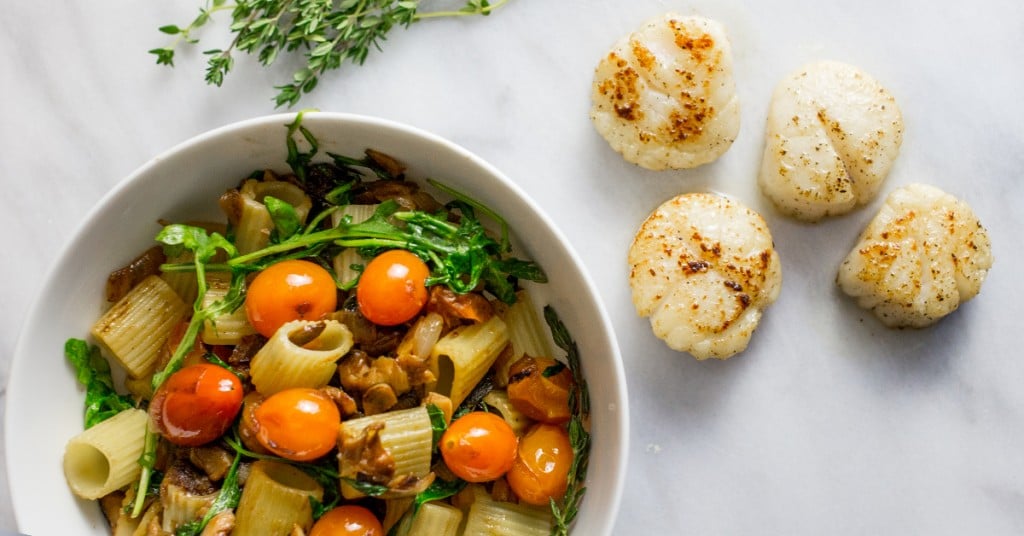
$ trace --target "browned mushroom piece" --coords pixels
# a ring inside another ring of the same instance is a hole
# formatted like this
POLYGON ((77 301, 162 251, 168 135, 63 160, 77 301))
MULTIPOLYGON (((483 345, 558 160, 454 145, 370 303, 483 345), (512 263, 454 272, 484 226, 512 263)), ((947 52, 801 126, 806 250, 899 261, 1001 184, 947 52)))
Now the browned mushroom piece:
POLYGON ((205 445, 207 446, 194 447, 188 449, 188 458, 191 463, 201 470, 213 481, 219 481, 223 479, 232 465, 233 459, 232 455, 223 448, 216 445, 205 445))
POLYGON ((386 383, 379 383, 372 386, 364 392, 362 398, 363 412, 367 415, 374 415, 386 412, 394 406, 398 400, 394 388, 386 383))
POLYGON ((134 287, 145 278, 151 275, 159 275, 161 265, 166 261, 166 257, 161 246, 155 246, 148 249, 125 266, 116 270, 109 274, 106 285, 106 298, 108 302, 114 303, 120 300, 134 287))
POLYGON ((332 386, 325 386, 319 389, 319 390, 334 402, 338 408, 343 420, 357 414, 358 410, 357 404, 354 398, 342 389, 332 386))

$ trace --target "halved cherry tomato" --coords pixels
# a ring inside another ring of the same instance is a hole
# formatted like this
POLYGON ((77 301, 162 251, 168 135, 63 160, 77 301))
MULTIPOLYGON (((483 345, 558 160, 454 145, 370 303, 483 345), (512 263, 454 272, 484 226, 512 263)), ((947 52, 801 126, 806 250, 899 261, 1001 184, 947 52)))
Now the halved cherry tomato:
POLYGON ((361 314, 375 324, 389 326, 401 324, 415 317, 427 302, 428 296, 425 281, 429 274, 429 267, 418 257, 409 251, 397 249, 387 251, 373 258, 366 266, 358 282, 356 293, 357 300, 361 314))
POLYGON ((524 356, 514 363, 509 370, 509 384, 507 389, 509 398, 514 407, 532 419, 551 424, 560 424, 568 421, 571 416, 568 402, 569 398, 569 390, 573 382, 572 373, 568 368, 551 358, 524 356))
POLYGON ((208 363, 187 366, 172 374, 157 390, 149 406, 149 414, 157 430, 170 442, 184 446, 198 446, 209 442, 219 437, 230 427, 242 404, 243 388, 239 379, 225 368, 208 363))
POLYGON ((512 467, 506 475, 510 488, 523 502, 536 505, 548 505, 550 499, 559 500, 564 496, 567 486, 567 478, 573 458, 573 452, 568 433, 562 426, 540 423, 531 428, 521 439, 518 450, 518 455, 512 467))
POLYGON ((327 396, 316 389, 304 388, 285 389, 272 395, 260 403, 253 412, 256 428, 255 432, 258 442, 271 452, 287 459, 297 461, 309 461, 327 454, 337 443, 340 421, 340 413, 334 402, 327 396))
POLYGON ((487 412, 477 411, 466 414, 452 422, 443 435, 440 444, 440 450, 445 463, 452 472, 467 482, 484 482, 496 479, 506 473, 512 466, 515 460, 518 440, 509 424, 499 416, 487 412))
POLYGON ((259 333, 268 338, 282 325, 290 321, 302 319, 315 320, 336 309, 337 301, 337 289, 334 279, 326 269, 312 262, 303 260, 286 260, 271 265, 259 273, 250 284, 246 294, 245 307, 249 322, 259 333))
POLYGON ((381 523, 371 511, 364 507, 356 505, 342 505, 332 509, 322 516, 312 527, 309 536, 384 536, 384 531, 381 523))

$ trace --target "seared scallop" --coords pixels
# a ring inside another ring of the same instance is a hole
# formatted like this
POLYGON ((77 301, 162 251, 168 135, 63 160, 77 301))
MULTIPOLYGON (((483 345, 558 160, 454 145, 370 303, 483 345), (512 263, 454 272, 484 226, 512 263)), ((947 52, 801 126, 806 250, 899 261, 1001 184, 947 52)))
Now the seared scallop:
POLYGON ((729 148, 738 134, 740 111, 733 76, 731 48, 723 25, 706 18, 668 13, 649 21, 636 31, 622 38, 598 64, 593 82, 591 118, 598 132, 628 161, 652 170, 691 168, 715 160, 729 148))
POLYGON ((825 61, 805 66, 782 81, 775 89, 769 109, 766 128, 766 142, 759 177, 760 189, 782 212, 804 221, 815 221, 827 216, 846 213, 874 198, 898 154, 902 139, 903 123, 900 111, 892 94, 875 79, 853 66, 833 61, 825 61))
POLYGON ((633 303, 639 316, 649 317, 654 334, 675 350, 688 352, 700 361, 710 357, 725 359, 745 349, 765 310, 778 296, 781 286, 781 266, 767 224, 760 215, 735 200, 709 193, 691 193, 677 196, 658 207, 644 222, 636 234, 628 255, 633 303))
POLYGON ((858 242, 840 267, 837 278, 838 285, 847 294, 856 298, 860 306, 873 311, 883 324, 892 327, 922 327, 930 325, 957 309, 959 305, 977 295, 993 262, 990 241, 986 231, 970 207, 964 202, 932 186, 914 184, 898 189, 889 195, 880 211, 863 232, 858 242))

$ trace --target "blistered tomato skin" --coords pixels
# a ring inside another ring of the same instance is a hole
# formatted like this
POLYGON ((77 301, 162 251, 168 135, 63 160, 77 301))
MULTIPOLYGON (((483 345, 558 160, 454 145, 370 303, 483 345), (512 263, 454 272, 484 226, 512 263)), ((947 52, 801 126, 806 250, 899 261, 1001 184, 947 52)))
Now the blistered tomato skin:
POLYGON ((249 322, 261 335, 270 338, 281 325, 294 320, 316 320, 335 310, 337 305, 337 287, 333 278, 327 270, 313 262, 302 260, 286 260, 272 265, 257 274, 248 287, 245 302, 245 308, 249 322))
POLYGON ((242 405, 243 389, 241 382, 235 375, 223 367, 205 363, 184 367, 170 376, 158 389, 149 405, 149 414, 157 430, 170 442, 182 446, 197 446, 205 444, 221 436, 232 424, 242 405))
POLYGON ((516 449, 518 441, 513 430, 503 418, 491 413, 476 410, 453 421, 443 435, 440 444, 441 453, 445 463, 452 472, 467 482, 486 482, 496 479, 504 474, 511 468, 516 457, 516 449))
POLYGON ((317 390, 308 388, 294 388, 275 393, 260 403, 253 412, 256 427, 255 434, 258 442, 268 450, 277 455, 293 461, 310 461, 323 456, 332 450, 337 443, 341 418, 338 408, 329 397, 317 390))
POLYGON ((373 258, 366 266, 358 282, 356 290, 357 300, 361 314, 375 324, 389 326, 401 324, 415 317, 427 302, 428 294, 425 284, 430 268, 418 257, 409 251, 397 249, 387 251, 373 258))
POLYGON ((568 402, 570 389, 573 382, 571 371, 551 358, 525 356, 514 363, 509 371, 510 379, 507 391, 512 405, 521 412, 532 419, 550 424, 560 424, 568 421, 571 416, 568 402), (547 377, 548 369, 561 368, 558 372, 547 377))
POLYGON ((567 431, 561 426, 541 423, 534 426, 520 440, 517 457, 512 467, 506 475, 508 483, 513 492, 524 502, 535 505, 547 505, 551 499, 560 500, 566 492, 568 474, 573 458, 572 446, 567 431))
POLYGON ((334 508, 322 516, 312 527, 309 536, 384 536, 384 531, 381 523, 371 511, 364 507, 356 505, 342 505, 334 508))

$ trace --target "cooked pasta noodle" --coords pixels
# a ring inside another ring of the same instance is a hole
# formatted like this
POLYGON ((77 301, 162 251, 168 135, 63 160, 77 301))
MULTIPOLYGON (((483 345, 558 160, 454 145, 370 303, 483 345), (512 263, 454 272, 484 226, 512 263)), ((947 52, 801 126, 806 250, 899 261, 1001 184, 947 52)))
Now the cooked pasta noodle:
POLYGON ((144 448, 146 430, 149 419, 145 410, 129 409, 99 423, 75 436, 66 445, 64 457, 64 471, 69 487, 77 496, 87 499, 97 499, 130 483, 138 477, 141 468, 137 462, 144 448))
POLYGON ((273 220, 264 202, 267 195, 279 199, 289 204, 295 209, 300 221, 304 222, 312 205, 310 199, 299 187, 284 181, 258 181, 250 179, 245 181, 239 192, 241 196, 240 213, 235 231, 236 246, 241 253, 248 253, 264 247, 269 241, 270 234, 274 227, 273 220))
POLYGON ((216 492, 203 495, 197 495, 191 494, 182 487, 172 484, 166 484, 162 490, 161 497, 163 506, 162 523, 162 529, 166 532, 172 533, 181 525, 200 518, 212 504, 218 495, 216 492))
POLYGON ((432 350, 432 368, 437 381, 435 390, 450 397, 454 406, 458 406, 488 371, 508 342, 508 333, 506 325, 497 315, 485 322, 458 327, 440 339, 432 350))
POLYGON ((426 503, 421 506, 416 515, 412 520, 407 532, 401 533, 405 536, 457 536, 460 525, 464 514, 456 508, 446 505, 434 503, 426 503))
POLYGON ((115 304, 92 326, 91 333, 120 363, 131 376, 139 378, 151 373, 156 363, 159 351, 176 325, 184 319, 189 309, 173 289, 158 276, 153 275, 146 278, 115 304))
POLYGON ((335 362, 353 346, 352 334, 345 325, 333 320, 327 320, 314 322, 297 320, 282 325, 253 358, 251 366, 252 382, 260 393, 268 396, 285 389, 296 387, 318 388, 326 385, 335 372, 335 362), (322 331, 309 341, 297 345, 292 338, 302 336, 305 330, 319 329, 322 324, 322 331))
MULTIPOLYGON (((219 315, 204 322, 202 337, 204 343, 214 345, 236 345, 245 337, 256 333, 255 329, 249 322, 244 307, 239 307, 235 311, 219 315)), ((223 273, 212 273, 207 275, 207 290, 203 298, 202 307, 208 307, 213 303, 224 298, 228 294, 230 287, 230 275, 223 273)))
MULTIPOLYGON (((346 421, 342 423, 340 434, 340 446, 343 451, 354 443, 365 440, 367 430, 373 426, 380 426, 379 431, 380 444, 394 463, 394 476, 405 476, 424 477, 430 472, 433 432, 429 415, 424 405, 419 407, 385 413, 346 421)), ((339 465, 340 473, 343 477, 354 478, 358 469, 354 461, 342 456, 339 465)), ((342 491, 345 498, 355 498, 363 495, 348 484, 343 484, 342 491)))
POLYGON ((261 460, 254 463, 245 484, 236 512, 236 523, 232 536, 256 536, 287 535, 291 534, 294 525, 307 532, 313 523, 311 498, 322 501, 324 489, 311 477, 297 468, 278 462, 261 460))
POLYGON ((483 497, 478 496, 469 509, 463 536, 548 536, 551 532, 551 519, 550 511, 524 505, 496 501, 483 497))

